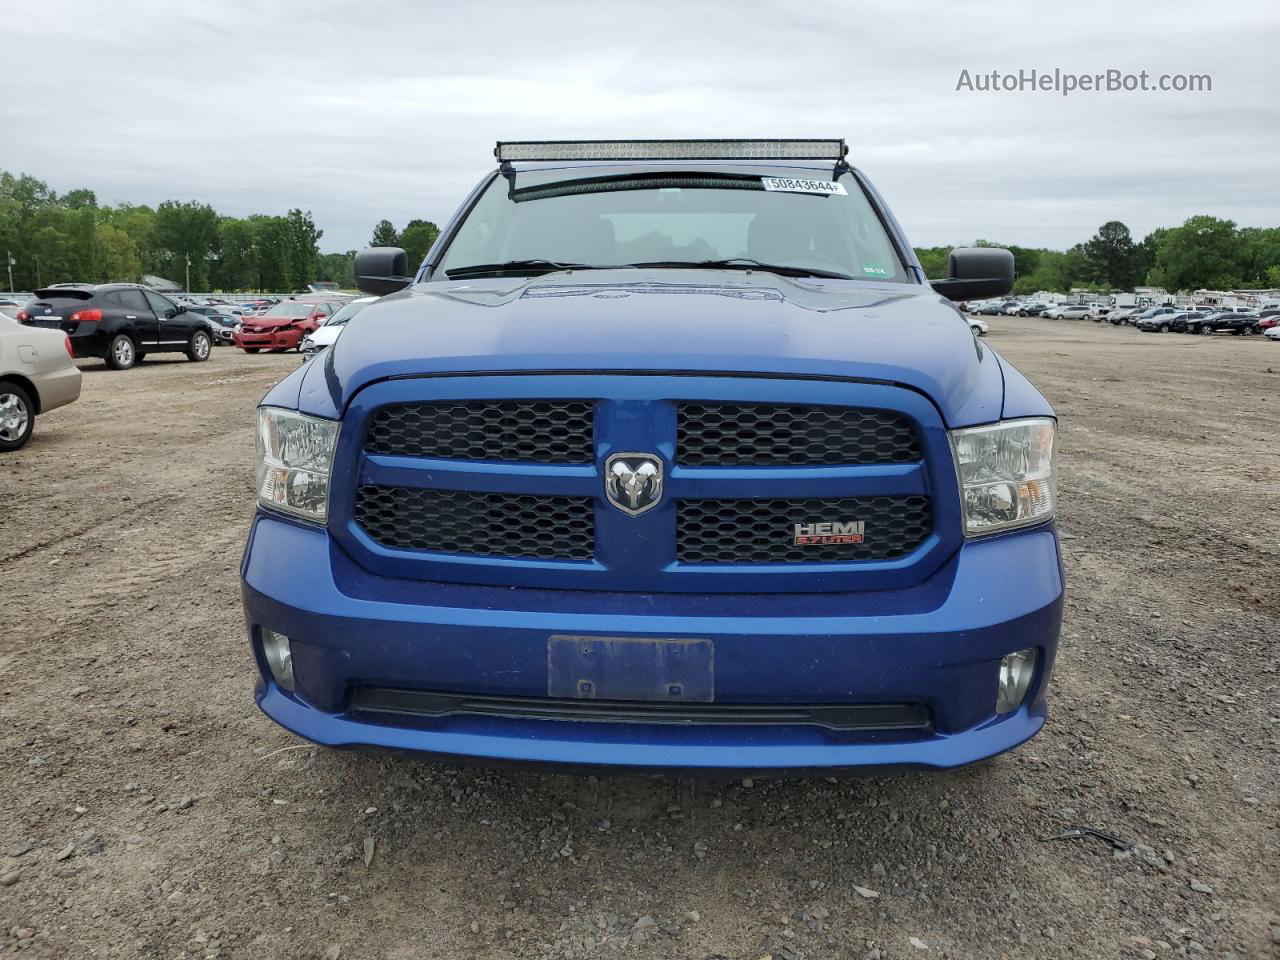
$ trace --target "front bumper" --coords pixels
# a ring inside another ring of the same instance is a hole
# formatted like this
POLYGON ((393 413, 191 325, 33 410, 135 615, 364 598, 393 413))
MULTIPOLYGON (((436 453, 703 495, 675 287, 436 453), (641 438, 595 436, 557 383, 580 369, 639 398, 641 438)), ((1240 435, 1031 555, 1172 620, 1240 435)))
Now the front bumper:
POLYGON ((1055 531, 1049 526, 967 543, 936 574, 914 588, 857 594, 681 595, 566 591, 423 582, 374 577, 357 566, 324 531, 259 511, 251 531, 242 569, 242 595, 259 677, 255 698, 264 712, 287 729, 320 745, 417 751, 443 758, 663 771, 798 771, 903 766, 942 769, 968 764, 1012 748, 1036 734, 1046 720, 1045 689, 1055 658, 1061 619, 1063 586, 1055 531), (544 698, 548 692, 548 638, 553 635, 711 639, 715 649, 716 704, 922 704, 932 720, 928 731, 838 731, 816 726, 599 722, 460 714, 442 717, 373 715, 352 708, 352 692, 359 687, 381 687, 502 697, 544 698), (1002 655, 1028 647, 1038 648, 1039 666, 1022 706, 1003 717, 994 713, 998 665, 1002 655), (297 692, 285 693, 269 676, 260 646, 262 627, 291 636, 297 692))
POLYGON ((234 345, 240 348, 273 349, 295 349, 299 344, 303 336, 303 332, 294 328, 264 333, 253 333, 237 332, 233 334, 234 345))

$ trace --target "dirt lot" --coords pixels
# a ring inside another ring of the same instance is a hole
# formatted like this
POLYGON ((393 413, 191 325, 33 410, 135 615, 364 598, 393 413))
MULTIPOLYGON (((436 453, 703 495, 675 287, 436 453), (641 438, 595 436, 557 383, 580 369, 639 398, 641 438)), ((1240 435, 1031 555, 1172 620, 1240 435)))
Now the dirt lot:
POLYGON ((29 447, 0 461, 0 952, 42 957, 178 957, 415 958, 495 957, 810 958, 1280 956, 1280 672, 1280 511, 1280 344, 1226 337, 1162 336, 1082 322, 995 320, 989 339, 1048 393, 1062 418, 1061 524, 1071 591, 1047 730, 1023 749, 962 773, 869 780, 744 782, 577 778, 442 767, 399 757, 328 753, 300 744, 254 709, 238 599, 237 564, 252 506, 252 411, 259 397, 298 360, 219 349, 207 364, 154 360, 125 375, 85 362, 83 400, 41 419, 29 447), (1038 842, 1077 824, 1097 827, 1140 845, 1123 854, 1097 839, 1038 842))

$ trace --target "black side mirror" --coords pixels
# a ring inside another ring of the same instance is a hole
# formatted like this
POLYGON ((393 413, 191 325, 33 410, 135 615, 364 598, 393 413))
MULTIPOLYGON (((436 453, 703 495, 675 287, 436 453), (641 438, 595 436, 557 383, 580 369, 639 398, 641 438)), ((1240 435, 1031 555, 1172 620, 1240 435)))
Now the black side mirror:
POLYGON ((358 252, 355 259, 356 284, 360 292, 380 296, 396 292, 406 287, 413 282, 413 277, 408 275, 407 254, 401 247, 371 247, 358 252))
POLYGON ((164 315, 165 319, 173 319, 179 312, 178 308, 169 308, 165 310, 164 315))
POLYGON ((1014 256, 1008 249, 987 247, 954 248, 949 255, 948 275, 946 279, 928 281, 936 292, 953 301, 976 299, 1005 295, 1011 291, 1014 283, 1014 256))

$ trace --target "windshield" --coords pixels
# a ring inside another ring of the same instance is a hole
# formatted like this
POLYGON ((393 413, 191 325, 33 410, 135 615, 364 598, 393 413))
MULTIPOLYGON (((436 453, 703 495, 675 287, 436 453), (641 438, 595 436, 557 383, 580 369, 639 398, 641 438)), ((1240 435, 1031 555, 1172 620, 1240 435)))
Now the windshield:
POLYGON ((291 302, 283 302, 275 305, 265 312, 264 316, 306 317, 310 315, 316 307, 312 304, 291 302))
POLYGON ((344 325, 353 317, 366 307, 373 301, 357 302, 348 303, 330 317, 323 325, 331 327, 344 325))
POLYGON ((833 182, 830 173, 804 172, 812 180, 794 180, 796 169, 729 166, 690 171, 633 167, 527 171, 496 178, 471 210, 451 242, 434 276, 438 279, 469 272, 461 268, 518 261, 552 261, 527 268, 528 273, 544 272, 558 264, 601 266, 656 264, 668 266, 730 260, 744 261, 727 266, 750 267, 749 261, 852 279, 907 282, 906 272, 878 217, 856 180, 847 171, 833 182))

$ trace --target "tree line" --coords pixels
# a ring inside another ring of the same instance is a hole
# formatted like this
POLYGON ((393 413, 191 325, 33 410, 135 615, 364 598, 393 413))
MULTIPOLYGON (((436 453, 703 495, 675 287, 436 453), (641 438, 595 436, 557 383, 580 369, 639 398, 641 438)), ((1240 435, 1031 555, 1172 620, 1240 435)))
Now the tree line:
MULTIPOLYGON (((220 215, 211 205, 194 201, 167 200, 154 207, 130 204, 100 205, 93 190, 75 189, 60 195, 37 178, 0 171, 0 256, 8 256, 14 290, 33 290, 56 282, 140 281, 143 275, 162 276, 195 291, 297 291, 314 281, 332 280, 345 288, 354 288, 354 251, 321 254, 318 245, 323 233, 315 224, 311 212, 295 208, 282 215, 254 214, 247 217, 220 215)), ((385 219, 375 226, 371 244, 388 240, 407 249, 411 264, 419 263, 439 231, 430 221, 411 220, 400 233, 385 219)), ((9 274, 0 268, 0 285, 9 285, 9 274)))
MULTIPOLYGON (((1126 225, 1118 220, 1104 223, 1090 239, 1065 251, 1007 245, 1015 257, 1015 293, 1020 295, 1044 291, 1066 292, 1074 288, 1099 292, 1128 291, 1137 286, 1155 286, 1173 292, 1199 289, 1280 288, 1280 228, 1240 228, 1232 221, 1199 214, 1172 228, 1157 228, 1137 242, 1126 225)), ((946 277, 949 247, 915 248, 927 277, 946 277)), ((979 239, 977 246, 1007 246, 979 239)))
MULTIPOLYGON (((309 211, 293 208, 283 215, 225 216, 199 201, 164 201, 154 208, 141 204, 99 205, 93 190, 76 189, 60 195, 37 178, 0 171, 0 254, 9 251, 14 289, 30 290, 56 282, 139 281, 144 274, 168 278, 195 290, 248 291, 297 291, 313 281, 332 281, 344 288, 355 288, 354 250, 321 254, 317 245, 322 236, 309 211)), ((1124 222, 1105 222, 1090 239, 1065 251, 1008 245, 1015 258, 1015 294, 1083 288, 1100 292, 1128 290, 1139 284, 1173 290, 1280 287, 1280 228, 1240 228, 1232 221, 1199 214, 1177 227, 1157 228, 1137 242, 1124 222)), ((440 232, 436 224, 422 219, 410 220, 401 231, 385 218, 373 227, 370 246, 403 246, 412 267, 420 263, 440 232)), ((915 248, 928 278, 945 277, 949 247, 915 248)), ((979 239, 977 245, 1000 245, 979 239)))

